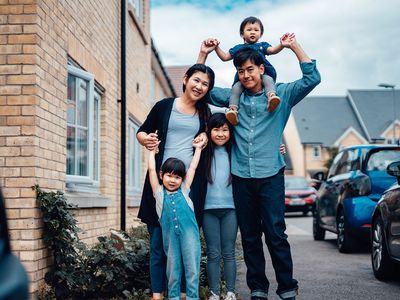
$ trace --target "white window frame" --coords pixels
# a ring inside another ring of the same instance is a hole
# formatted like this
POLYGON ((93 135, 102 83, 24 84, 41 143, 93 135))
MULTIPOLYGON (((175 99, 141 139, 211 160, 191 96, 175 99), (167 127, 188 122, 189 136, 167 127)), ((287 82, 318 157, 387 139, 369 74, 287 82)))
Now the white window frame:
POLYGON ((312 148, 312 159, 315 160, 321 160, 321 150, 322 150, 320 145, 313 145, 312 148), (318 154, 315 153, 317 152, 318 154))
POLYGON ((142 0, 128 0, 129 3, 133 6, 133 10, 135 15, 140 22, 143 23, 144 21, 144 1, 142 0))
POLYGON ((138 124, 131 119, 129 119, 128 130, 128 164, 128 194, 134 196, 140 194, 141 190, 142 161, 141 146, 138 141, 136 137, 137 132, 139 128, 138 124), (134 157, 131 157, 132 150, 133 148, 134 157))
MULTIPOLYGON (((67 183, 72 183, 90 185, 98 187, 100 178, 99 174, 100 167, 100 94, 95 91, 94 75, 74 66, 68 64, 68 74, 81 79, 87 81, 87 101, 88 139, 88 176, 70 175, 66 174, 66 179, 67 183), (99 101, 98 103, 97 110, 98 117, 97 120, 97 129, 96 138, 98 145, 96 153, 94 153, 93 139, 94 133, 94 101, 99 101), (97 173, 94 177, 94 155, 98 156, 97 157, 96 161, 97 163, 97 173)), ((77 95, 79 84, 77 84, 75 93, 77 95)))

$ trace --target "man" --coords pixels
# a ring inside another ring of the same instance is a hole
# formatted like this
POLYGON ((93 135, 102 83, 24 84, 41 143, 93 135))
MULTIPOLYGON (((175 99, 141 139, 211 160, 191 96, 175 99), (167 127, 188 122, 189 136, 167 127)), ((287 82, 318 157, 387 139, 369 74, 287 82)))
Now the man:
MULTIPOLYGON (((293 82, 276 85, 276 93, 281 98, 281 102, 277 109, 271 113, 265 109, 267 100, 263 88, 261 76, 264 72, 263 60, 260 54, 250 49, 244 49, 236 54, 234 64, 238 72, 239 79, 245 89, 240 100, 239 123, 234 129, 235 142, 232 149, 231 169, 233 178, 233 193, 242 240, 245 261, 247 268, 247 283, 251 291, 251 300, 263 300, 268 299, 269 282, 265 273, 265 260, 262 242, 262 232, 265 236, 265 241, 271 257, 278 284, 277 294, 283 299, 295 299, 298 288, 297 282, 293 277, 293 267, 290 248, 285 232, 286 228, 284 217, 285 208, 284 201, 284 170, 285 164, 279 148, 284 128, 289 117, 292 107, 298 103, 320 83, 320 75, 316 67, 316 62, 310 59, 300 46, 294 36, 285 42, 285 47, 293 51, 299 61, 303 77, 293 82)), ((230 89, 214 88, 211 93, 209 102, 219 106, 227 106, 229 102, 230 89)), ((197 63, 204 63, 209 53, 215 49, 215 42, 211 39, 203 42, 197 63)))

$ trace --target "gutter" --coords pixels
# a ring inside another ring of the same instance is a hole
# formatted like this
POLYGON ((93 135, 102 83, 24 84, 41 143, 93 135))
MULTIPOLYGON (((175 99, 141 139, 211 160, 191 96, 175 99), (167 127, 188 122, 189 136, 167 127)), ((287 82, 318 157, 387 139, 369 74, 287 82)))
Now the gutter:
POLYGON ((121 44, 120 55, 121 59, 120 63, 121 67, 121 84, 120 88, 121 92, 121 106, 120 110, 121 130, 121 157, 120 162, 121 166, 120 175, 120 198, 121 196, 120 205, 120 229, 125 232, 126 226, 126 1, 121 1, 121 44))

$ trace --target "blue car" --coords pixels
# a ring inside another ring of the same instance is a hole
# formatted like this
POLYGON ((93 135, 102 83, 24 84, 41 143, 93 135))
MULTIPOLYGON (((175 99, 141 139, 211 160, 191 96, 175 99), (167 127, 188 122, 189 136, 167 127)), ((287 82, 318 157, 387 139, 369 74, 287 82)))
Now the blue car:
POLYGON ((326 230, 333 232, 337 234, 337 247, 340 252, 353 252, 361 242, 370 240, 371 219, 375 208, 383 192, 387 189, 397 180, 386 172, 387 166, 391 163, 400 160, 400 147, 387 145, 363 145, 361 146, 351 146, 340 151, 334 159, 328 173, 327 178, 323 182, 318 190, 313 217, 313 235, 315 240, 324 240, 326 230))

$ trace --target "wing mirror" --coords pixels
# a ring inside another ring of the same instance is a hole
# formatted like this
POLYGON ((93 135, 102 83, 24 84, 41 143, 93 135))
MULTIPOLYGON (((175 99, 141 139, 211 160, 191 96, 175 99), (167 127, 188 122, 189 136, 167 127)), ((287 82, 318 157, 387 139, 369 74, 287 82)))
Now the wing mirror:
POLYGON ((388 165, 387 168, 387 173, 392 176, 395 176, 397 179, 398 184, 400 185, 400 161, 396 161, 398 162, 393 162, 388 165))

